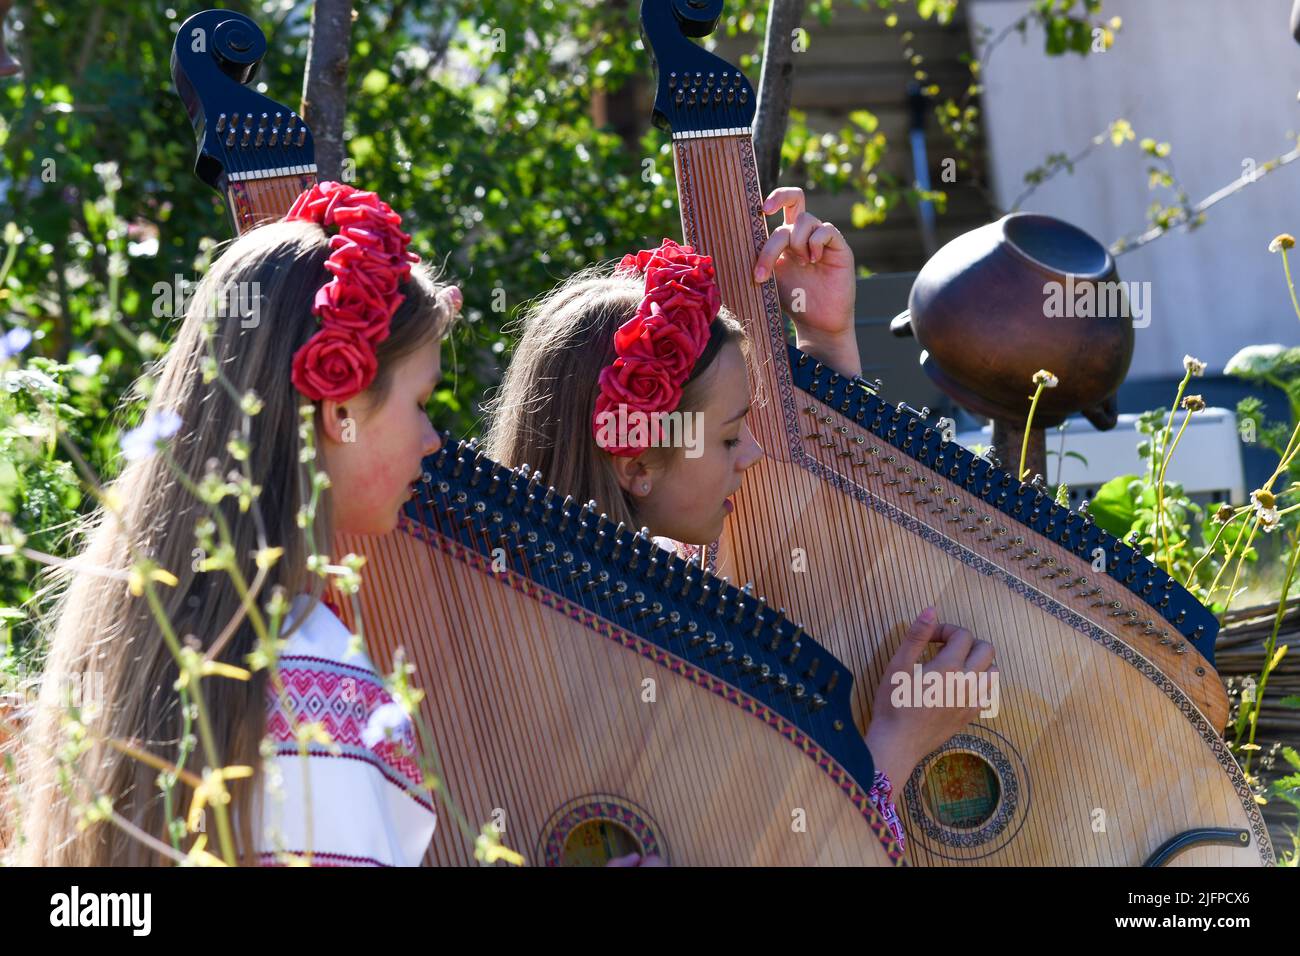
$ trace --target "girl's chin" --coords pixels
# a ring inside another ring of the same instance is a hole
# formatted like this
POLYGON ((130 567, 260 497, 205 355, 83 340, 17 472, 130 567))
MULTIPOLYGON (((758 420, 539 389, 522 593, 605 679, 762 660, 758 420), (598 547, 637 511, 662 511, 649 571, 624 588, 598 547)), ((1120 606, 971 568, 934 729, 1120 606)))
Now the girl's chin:
POLYGON ((394 510, 390 516, 370 515, 364 520, 354 520, 336 526, 336 533, 370 537, 382 536, 392 532, 398 527, 401 515, 400 510, 394 510))
POLYGON ((720 538, 728 516, 725 512, 708 528, 703 528, 695 535, 691 539, 691 543, 695 544, 706 545, 711 544, 720 538))

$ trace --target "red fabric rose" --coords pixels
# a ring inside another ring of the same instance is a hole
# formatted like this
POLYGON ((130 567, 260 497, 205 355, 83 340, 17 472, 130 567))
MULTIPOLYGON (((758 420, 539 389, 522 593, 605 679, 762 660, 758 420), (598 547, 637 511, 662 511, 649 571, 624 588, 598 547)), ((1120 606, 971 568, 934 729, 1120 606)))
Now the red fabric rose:
MULTIPOLYGON (((711 258, 666 238, 658 248, 624 256, 618 268, 643 273, 645 294, 633 318, 622 324, 613 337, 617 360, 601 372, 592 428, 603 441, 602 424, 607 413, 617 413, 618 406, 626 404, 629 412, 672 412, 680 402, 682 387, 708 343, 711 323, 722 305, 711 258)), ((645 448, 627 446, 605 448, 614 455, 637 456, 645 448)))
POLYGON ((695 290, 673 283, 672 284, 648 290, 637 314, 648 314, 653 307, 665 315, 672 316, 674 322, 682 325, 692 341, 695 352, 690 365, 693 369, 694 361, 704 349, 709 339, 711 324, 720 306, 713 303, 709 297, 701 295, 695 290))
POLYGON ((320 183, 298 196, 284 220, 308 220, 337 231, 329 240, 330 255, 324 266, 334 277, 317 292, 311 311, 321 320, 321 329, 294 356, 292 378, 299 391, 313 400, 349 398, 368 387, 377 372, 373 347, 389 337, 391 318, 404 298, 398 287, 409 278, 411 267, 420 258, 406 249, 411 237, 400 230, 401 218, 374 193, 329 181, 320 183))
POLYGON ((291 379, 298 391, 313 401, 328 399, 342 401, 358 395, 370 385, 377 371, 377 363, 373 348, 366 338, 346 329, 327 327, 314 335, 294 356, 291 379))
POLYGON ((654 259, 694 254, 691 247, 681 245, 669 238, 664 238, 659 247, 625 255, 620 263, 620 268, 633 270, 640 273, 646 273, 648 264, 654 259))
POLYGON ((661 363, 651 360, 620 358, 601 372, 598 382, 602 394, 597 398, 597 410, 607 410, 623 404, 634 410, 648 412, 673 410, 680 401, 681 387, 672 379, 667 368, 661 363))
MULTIPOLYGON (((598 444, 612 455, 636 457, 650 445, 606 444, 605 439, 611 427, 618 433, 619 407, 624 406, 624 419, 634 413, 649 416, 656 412, 672 411, 680 403, 681 389, 664 364, 655 360, 626 359, 621 357, 602 371, 598 381, 600 388, 592 421, 598 444)), ((655 443, 662 437, 650 433, 660 426, 652 418, 644 422, 648 442, 655 443)))
POLYGON ((391 300, 374 290, 358 283, 344 283, 330 282, 317 291, 312 312, 320 317, 325 327, 352 331, 366 338, 375 346, 388 337, 391 312, 400 301, 400 296, 395 297, 396 301, 391 300))
POLYGON ((673 381, 684 383, 701 351, 695 322, 681 322, 678 315, 666 315, 657 302, 650 302, 648 315, 639 315, 622 326, 615 334, 615 347, 619 355, 627 359, 651 360, 660 364, 673 381))

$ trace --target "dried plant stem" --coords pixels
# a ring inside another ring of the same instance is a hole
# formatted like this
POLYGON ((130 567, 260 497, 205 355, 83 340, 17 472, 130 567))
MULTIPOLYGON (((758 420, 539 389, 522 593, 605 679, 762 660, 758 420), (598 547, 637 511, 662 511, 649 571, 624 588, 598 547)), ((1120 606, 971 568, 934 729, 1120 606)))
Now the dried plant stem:
POLYGON ((1045 383, 1040 382, 1037 386, 1035 392, 1031 398, 1031 403, 1027 418, 1022 440, 1022 445, 1017 474, 1018 480, 1023 482, 1027 474, 1025 466, 1030 435, 1033 421, 1037 406, 1045 387, 1045 383))
MULTIPOLYGON (((1164 526, 1164 476, 1172 451, 1169 440, 1174 418, 1192 374, 1190 367, 1185 372, 1177 391, 1165 425, 1159 436, 1158 449, 1153 441, 1151 452, 1152 465, 1151 470, 1152 482, 1155 486, 1156 502, 1155 515, 1156 525, 1154 539, 1157 543, 1167 542, 1167 532, 1164 526)), ((1172 559, 1166 554, 1168 561, 1168 573, 1172 574, 1172 559)))

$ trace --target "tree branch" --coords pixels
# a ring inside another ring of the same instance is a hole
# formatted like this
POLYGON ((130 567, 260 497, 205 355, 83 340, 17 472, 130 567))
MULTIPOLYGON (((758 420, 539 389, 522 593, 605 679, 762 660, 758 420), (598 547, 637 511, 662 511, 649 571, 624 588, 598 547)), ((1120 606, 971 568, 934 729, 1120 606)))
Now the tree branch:
POLYGON ((320 180, 340 180, 345 153, 343 136, 347 97, 347 76, 352 16, 352 0, 317 0, 313 8, 300 114, 311 129, 316 147, 316 163, 320 180))
POLYGON ((798 29, 808 0, 771 0, 766 31, 753 137, 760 184, 769 191, 775 187, 779 178, 781 150, 787 127, 791 102, 794 47, 792 40, 794 31, 798 29))

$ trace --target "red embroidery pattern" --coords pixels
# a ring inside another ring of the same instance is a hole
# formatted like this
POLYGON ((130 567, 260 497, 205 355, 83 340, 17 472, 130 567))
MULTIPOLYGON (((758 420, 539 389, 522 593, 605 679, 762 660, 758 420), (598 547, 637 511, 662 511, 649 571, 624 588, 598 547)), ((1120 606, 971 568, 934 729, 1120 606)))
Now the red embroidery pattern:
POLYGON ((277 743, 277 754, 290 756, 299 753, 294 728, 301 723, 320 722, 342 752, 333 755, 317 745, 309 750, 313 757, 337 756, 365 760, 376 766, 390 782, 403 788, 431 811, 429 793, 422 786, 422 775, 415 757, 418 751, 413 725, 408 722, 371 746, 366 745, 363 735, 375 711, 386 705, 396 705, 375 674, 365 669, 318 658, 286 655, 280 658, 280 675, 284 685, 287 702, 271 687, 268 691, 268 713, 267 734, 277 743))
MULTIPOLYGON (((388 867, 389 865, 369 857, 364 857, 316 851, 310 855, 311 865, 315 867, 388 867)), ((267 867, 280 867, 289 865, 280 861, 279 854, 272 852, 259 853, 259 865, 267 867)), ((306 859, 309 855, 302 851, 286 851, 282 855, 306 859)))
POLYGON ((900 851, 905 849, 905 839, 903 827, 892 799, 892 784, 887 774, 877 769, 874 776, 874 784, 869 792, 869 796, 879 815, 889 827, 895 837, 900 851))

